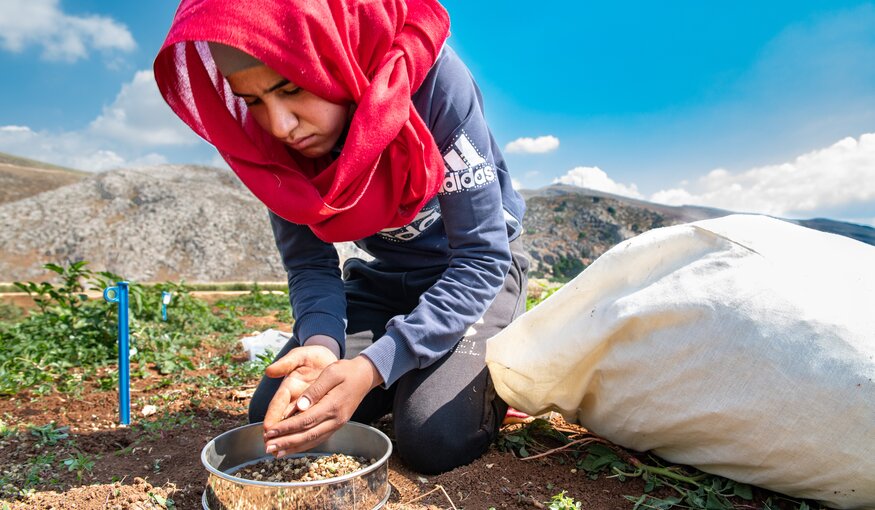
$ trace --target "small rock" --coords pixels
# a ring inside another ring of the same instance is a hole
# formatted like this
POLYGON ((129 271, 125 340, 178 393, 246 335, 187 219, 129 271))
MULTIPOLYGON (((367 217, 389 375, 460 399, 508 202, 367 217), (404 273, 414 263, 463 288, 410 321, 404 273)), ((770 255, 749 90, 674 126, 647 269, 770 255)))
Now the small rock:
POLYGON ((144 406, 141 412, 142 416, 147 417, 156 414, 158 410, 156 406, 154 405, 147 405, 145 406, 144 406))

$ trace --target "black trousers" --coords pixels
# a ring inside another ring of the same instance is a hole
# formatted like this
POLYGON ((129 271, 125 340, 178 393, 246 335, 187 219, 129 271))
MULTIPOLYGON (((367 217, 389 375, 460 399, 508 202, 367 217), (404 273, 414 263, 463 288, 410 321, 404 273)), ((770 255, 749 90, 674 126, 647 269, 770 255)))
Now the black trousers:
MULTIPOLYGON (((485 452, 496 437, 507 407, 495 392, 485 364, 486 340, 496 334, 525 311, 528 259, 518 238, 511 245, 513 260, 503 287, 483 316, 449 353, 428 367, 407 373, 388 389, 376 388, 368 394, 352 417, 353 421, 369 424, 391 412, 398 454, 409 468, 424 474, 440 473, 471 462, 485 452)), ((347 300, 347 320, 346 357, 351 358, 384 334, 386 324, 392 316, 409 313, 416 305, 420 296, 440 277, 441 271, 430 269, 402 272, 388 271, 376 264, 350 258, 344 265, 344 281, 347 300)), ((250 403, 249 422, 262 421, 270 401, 282 380, 263 377, 250 403)), ((293 337, 277 357, 282 357, 299 342, 293 337)))

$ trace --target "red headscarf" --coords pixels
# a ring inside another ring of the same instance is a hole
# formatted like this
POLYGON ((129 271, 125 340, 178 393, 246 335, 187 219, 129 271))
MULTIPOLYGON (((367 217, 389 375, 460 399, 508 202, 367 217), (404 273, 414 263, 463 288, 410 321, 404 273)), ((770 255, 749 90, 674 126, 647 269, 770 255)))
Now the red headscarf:
POLYGON ((154 65, 155 77, 163 97, 180 118, 217 149, 246 186, 272 211, 291 222, 309 225, 316 235, 328 242, 357 240, 385 228, 408 224, 426 202, 438 192, 443 176, 443 163, 431 133, 412 105, 411 95, 423 81, 448 35, 449 21, 446 10, 435 0, 183 0, 154 65), (342 152, 336 160, 307 158, 288 148, 258 126, 217 69, 205 41, 224 43, 250 54, 297 85, 329 101, 356 104, 342 152))

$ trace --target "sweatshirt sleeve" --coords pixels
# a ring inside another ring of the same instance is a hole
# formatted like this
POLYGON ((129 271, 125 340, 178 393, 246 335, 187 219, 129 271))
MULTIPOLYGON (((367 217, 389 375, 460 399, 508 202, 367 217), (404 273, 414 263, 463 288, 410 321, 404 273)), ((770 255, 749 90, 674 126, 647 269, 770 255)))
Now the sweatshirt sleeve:
POLYGON ((427 367, 450 351, 483 315, 502 287, 511 262, 507 225, 495 163, 501 156, 493 152, 494 144, 483 114, 479 92, 463 66, 459 69, 448 69, 444 79, 438 79, 434 85, 437 100, 432 102, 430 114, 432 129, 445 160, 445 179, 438 197, 450 252, 449 265, 437 282, 420 297, 418 304, 411 313, 393 318, 388 322, 385 335, 363 351, 379 370, 386 388, 410 370, 427 367))
POLYGON ((338 342, 341 359, 345 353, 346 300, 340 272, 338 255, 334 246, 317 238, 307 226, 294 224, 283 219, 271 212, 270 217, 272 229, 288 278, 289 295, 294 319, 294 335, 301 344, 312 335, 319 334, 330 336, 338 342))

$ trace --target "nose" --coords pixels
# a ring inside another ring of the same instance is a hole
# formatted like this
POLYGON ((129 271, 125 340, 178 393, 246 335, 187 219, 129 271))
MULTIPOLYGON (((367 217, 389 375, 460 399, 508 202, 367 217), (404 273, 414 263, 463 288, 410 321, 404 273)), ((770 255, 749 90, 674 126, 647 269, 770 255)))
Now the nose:
POLYGON ((299 123, 299 121, 295 113, 280 105, 273 104, 268 106, 268 117, 269 129, 272 135, 280 140, 291 138, 291 133, 299 123))

